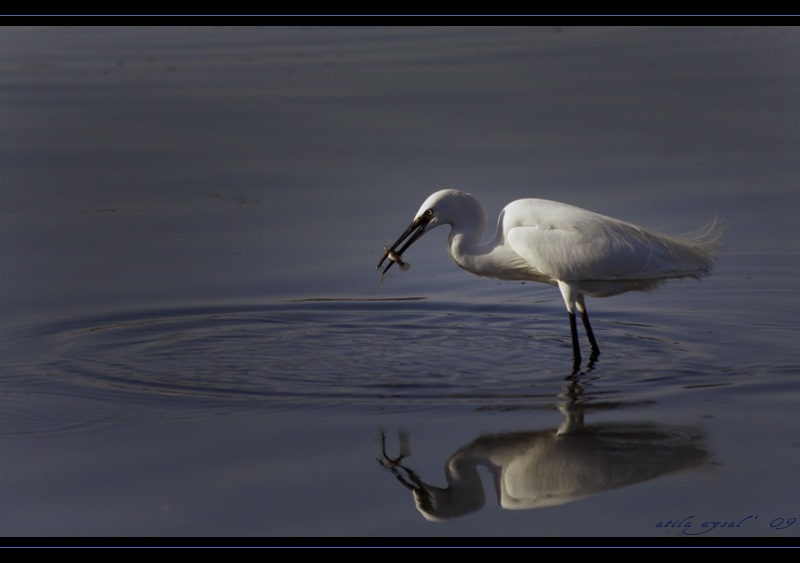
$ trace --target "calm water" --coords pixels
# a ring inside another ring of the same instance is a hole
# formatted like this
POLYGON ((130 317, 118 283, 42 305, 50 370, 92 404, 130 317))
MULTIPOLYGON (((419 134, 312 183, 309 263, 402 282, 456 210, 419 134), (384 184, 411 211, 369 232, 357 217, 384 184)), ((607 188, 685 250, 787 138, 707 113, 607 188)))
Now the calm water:
POLYGON ((35 28, 0 28, 0 428, 0 529, 5 537, 88 536, 292 537, 299 544, 308 536, 475 538, 690 537, 796 539, 800 534, 797 476, 800 465, 797 214, 800 209, 800 31, 796 28, 479 27, 35 28), (496 216, 504 204, 521 196, 557 199, 672 233, 694 230, 715 213, 726 223, 726 244, 711 279, 673 283, 654 293, 588 300, 603 355, 572 378, 569 330, 560 294, 549 286, 481 280, 457 269, 445 255, 445 229, 428 234, 405 255, 413 268, 381 277, 374 269, 384 245, 396 240, 426 196, 444 186, 470 191, 496 216))

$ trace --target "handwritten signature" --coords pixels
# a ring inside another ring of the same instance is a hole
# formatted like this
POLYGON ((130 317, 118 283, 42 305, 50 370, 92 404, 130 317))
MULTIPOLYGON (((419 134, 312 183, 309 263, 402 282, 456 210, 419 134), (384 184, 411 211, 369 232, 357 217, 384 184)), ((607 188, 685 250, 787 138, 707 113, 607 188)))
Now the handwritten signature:
MULTIPOLYGON (((654 526, 657 528, 681 528, 683 534, 692 536, 706 534, 718 528, 741 528, 746 524, 751 524, 760 518, 756 515, 749 515, 739 520, 709 520, 701 521, 695 519, 695 515, 691 515, 682 519, 661 521, 654 526)), ((786 518, 778 517, 772 520, 769 524, 771 528, 777 531, 784 530, 792 526, 796 521, 795 517, 786 518)))

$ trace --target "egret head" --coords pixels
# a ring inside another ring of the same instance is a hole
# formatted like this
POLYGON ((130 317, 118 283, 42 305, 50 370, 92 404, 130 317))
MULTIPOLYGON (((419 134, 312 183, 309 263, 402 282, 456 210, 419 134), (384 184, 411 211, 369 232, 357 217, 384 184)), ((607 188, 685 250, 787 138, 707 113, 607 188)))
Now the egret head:
MULTIPOLYGON (((380 260, 376 269, 380 269, 383 263, 391 253, 401 256, 406 249, 424 234, 434 228, 446 224, 453 224, 455 220, 464 220, 477 210, 477 215, 485 220, 485 215, 482 208, 471 195, 454 189, 447 189, 436 192, 427 198, 420 208, 412 222, 395 243, 386 249, 380 260), (404 245, 398 249, 401 244, 404 245)), ((382 273, 386 272, 394 262, 391 258, 382 273)))

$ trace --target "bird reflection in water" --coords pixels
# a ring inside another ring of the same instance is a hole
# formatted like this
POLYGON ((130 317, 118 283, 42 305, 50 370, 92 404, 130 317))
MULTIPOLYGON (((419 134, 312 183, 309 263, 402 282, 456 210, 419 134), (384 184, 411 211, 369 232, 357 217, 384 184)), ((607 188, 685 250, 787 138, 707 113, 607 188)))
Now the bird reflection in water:
POLYGON ((377 461, 412 492, 418 510, 428 521, 447 521, 478 510, 485 505, 484 489, 478 467, 489 469, 500 507, 512 510, 542 508, 560 505, 709 463, 710 456, 704 446, 705 438, 698 429, 662 425, 650 422, 584 424, 581 386, 574 379, 568 387, 567 400, 558 406, 565 419, 559 428, 552 429, 481 435, 455 452, 444 465, 447 487, 439 487, 426 482, 405 464, 411 453, 407 432, 400 432, 400 452, 395 458, 387 454, 385 433, 381 430, 381 456, 377 461))

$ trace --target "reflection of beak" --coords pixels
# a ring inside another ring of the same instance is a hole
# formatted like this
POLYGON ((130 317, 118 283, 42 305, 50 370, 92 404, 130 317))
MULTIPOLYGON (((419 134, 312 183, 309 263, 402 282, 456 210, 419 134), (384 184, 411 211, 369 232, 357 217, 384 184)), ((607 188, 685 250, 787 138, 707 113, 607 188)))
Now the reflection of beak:
MULTIPOLYGON (((425 229, 431 219, 430 215, 423 214, 413 221, 412 223, 398 239, 394 244, 386 248, 376 268, 380 270, 381 266, 390 254, 394 253, 400 258, 403 252, 425 232, 425 229), (398 251, 397 248, 407 237, 408 239, 398 251)), ((392 258, 388 263, 381 273, 384 274, 395 262, 392 258)))

